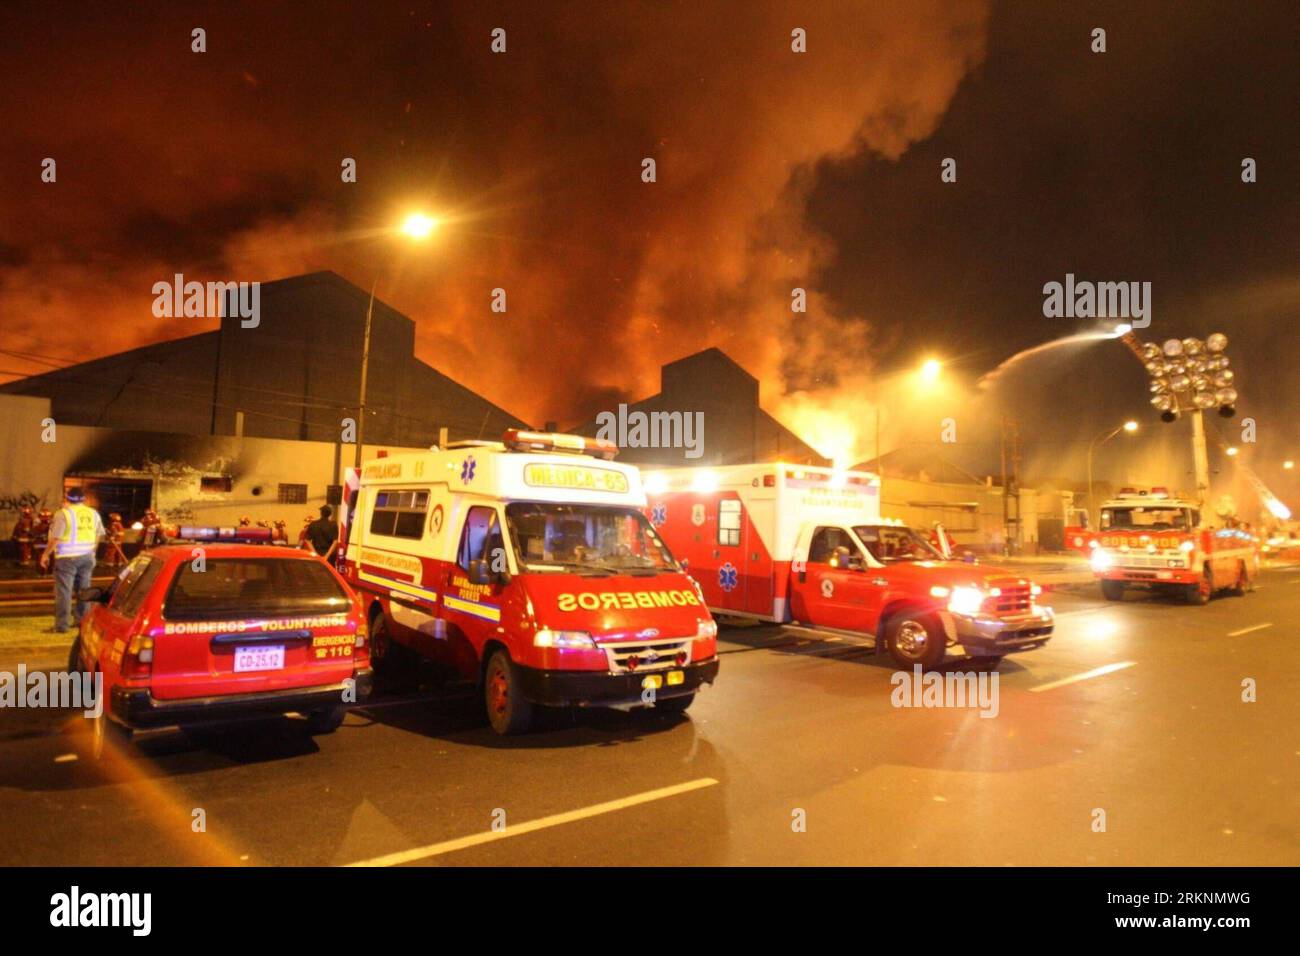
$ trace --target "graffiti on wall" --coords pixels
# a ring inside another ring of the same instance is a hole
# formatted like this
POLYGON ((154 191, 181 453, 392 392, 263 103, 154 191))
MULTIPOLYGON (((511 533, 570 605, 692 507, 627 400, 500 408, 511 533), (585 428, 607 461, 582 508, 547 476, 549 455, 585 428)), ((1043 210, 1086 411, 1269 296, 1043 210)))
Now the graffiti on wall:
POLYGON ((33 492, 27 491, 18 494, 0 495, 0 512, 17 512, 26 507, 34 508, 43 503, 44 499, 33 492))

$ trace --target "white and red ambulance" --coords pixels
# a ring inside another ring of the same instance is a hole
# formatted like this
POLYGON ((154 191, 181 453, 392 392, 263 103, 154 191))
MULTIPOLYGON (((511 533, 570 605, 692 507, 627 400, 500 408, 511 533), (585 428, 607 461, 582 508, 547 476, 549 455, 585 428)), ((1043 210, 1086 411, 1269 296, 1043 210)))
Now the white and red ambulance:
POLYGON ((345 577, 364 598, 370 624, 373 666, 381 677, 412 652, 446 666, 482 688, 491 725, 502 734, 527 728, 534 706, 654 706, 660 710, 686 711, 701 685, 714 682, 718 669, 716 627, 698 591, 644 515, 646 499, 637 467, 612 461, 617 446, 597 439, 511 429, 502 442, 470 441, 365 462, 356 488, 349 493, 343 563, 345 577))
POLYGON ((1164 487, 1146 489, 1122 488, 1116 498, 1102 504, 1098 531, 1086 537, 1093 574, 1100 582, 1103 595, 1110 600, 1121 600, 1127 587, 1171 590, 1182 594, 1189 603, 1205 604, 1217 590, 1229 589, 1240 595, 1251 589, 1259 568, 1260 550, 1257 538, 1243 528, 1209 526, 1196 502, 1184 495, 1172 494, 1164 487))
POLYGON ((900 523, 880 518, 880 480, 870 473, 776 463, 704 468, 680 468, 646 474, 650 520, 700 584, 707 606, 715 613, 874 635, 878 652, 888 650, 901 665, 939 665, 950 651, 996 663, 1003 655, 1042 646, 1055 627, 1051 610, 1035 603, 1039 588, 1013 572, 946 558, 926 537, 900 523))

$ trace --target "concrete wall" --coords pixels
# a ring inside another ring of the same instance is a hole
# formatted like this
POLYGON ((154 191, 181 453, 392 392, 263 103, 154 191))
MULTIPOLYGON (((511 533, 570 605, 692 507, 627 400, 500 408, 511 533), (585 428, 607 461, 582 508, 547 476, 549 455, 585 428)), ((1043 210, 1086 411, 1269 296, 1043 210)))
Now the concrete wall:
MULTIPOLYGON (((971 483, 942 483, 886 476, 882 481, 882 516, 898 519, 919 530, 927 532, 937 520, 961 547, 978 552, 1000 553, 1003 546, 1003 503, 1001 487, 971 483)), ((1023 488, 1020 492, 1021 519, 1019 535, 1012 526, 1013 543, 1018 553, 1035 554, 1038 549, 1038 491, 1023 488)), ((1009 512, 1014 516, 1014 505, 1009 512)))

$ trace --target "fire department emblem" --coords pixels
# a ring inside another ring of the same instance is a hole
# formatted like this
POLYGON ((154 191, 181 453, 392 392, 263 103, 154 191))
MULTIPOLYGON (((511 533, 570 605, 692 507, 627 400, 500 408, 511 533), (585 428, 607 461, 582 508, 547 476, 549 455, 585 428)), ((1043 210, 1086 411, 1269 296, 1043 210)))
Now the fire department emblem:
POLYGON ((476 462, 474 457, 470 455, 463 461, 460 475, 462 482, 467 484, 472 482, 475 476, 476 462))
POLYGON ((667 512, 666 505, 660 504, 653 507, 651 513, 651 522, 656 526, 661 526, 666 522, 667 512))
POLYGON ((738 576, 737 570, 729 561, 719 568, 718 574, 719 586, 725 591, 729 592, 737 586, 738 576))
POLYGON ((705 522, 705 506, 701 503, 692 505, 691 520, 695 526, 702 526, 705 522))
POLYGON ((830 598, 833 596, 834 584, 830 578, 823 578, 821 582, 821 590, 823 597, 830 598))

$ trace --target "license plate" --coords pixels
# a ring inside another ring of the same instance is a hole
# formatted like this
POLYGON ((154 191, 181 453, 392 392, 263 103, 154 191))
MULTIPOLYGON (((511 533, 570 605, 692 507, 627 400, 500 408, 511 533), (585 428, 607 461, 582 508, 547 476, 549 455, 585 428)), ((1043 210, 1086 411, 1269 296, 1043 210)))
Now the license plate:
POLYGON ((273 646, 258 646, 236 647, 234 657, 234 672, 242 672, 280 670, 284 668, 285 662, 285 645, 275 645, 273 646))
POLYGON ((684 671, 671 671, 666 675, 667 679, 667 683, 670 687, 684 683, 684 671))
POLYGON ((662 675, 655 674, 645 676, 642 682, 643 689, 657 689, 663 686, 663 682, 662 675))

